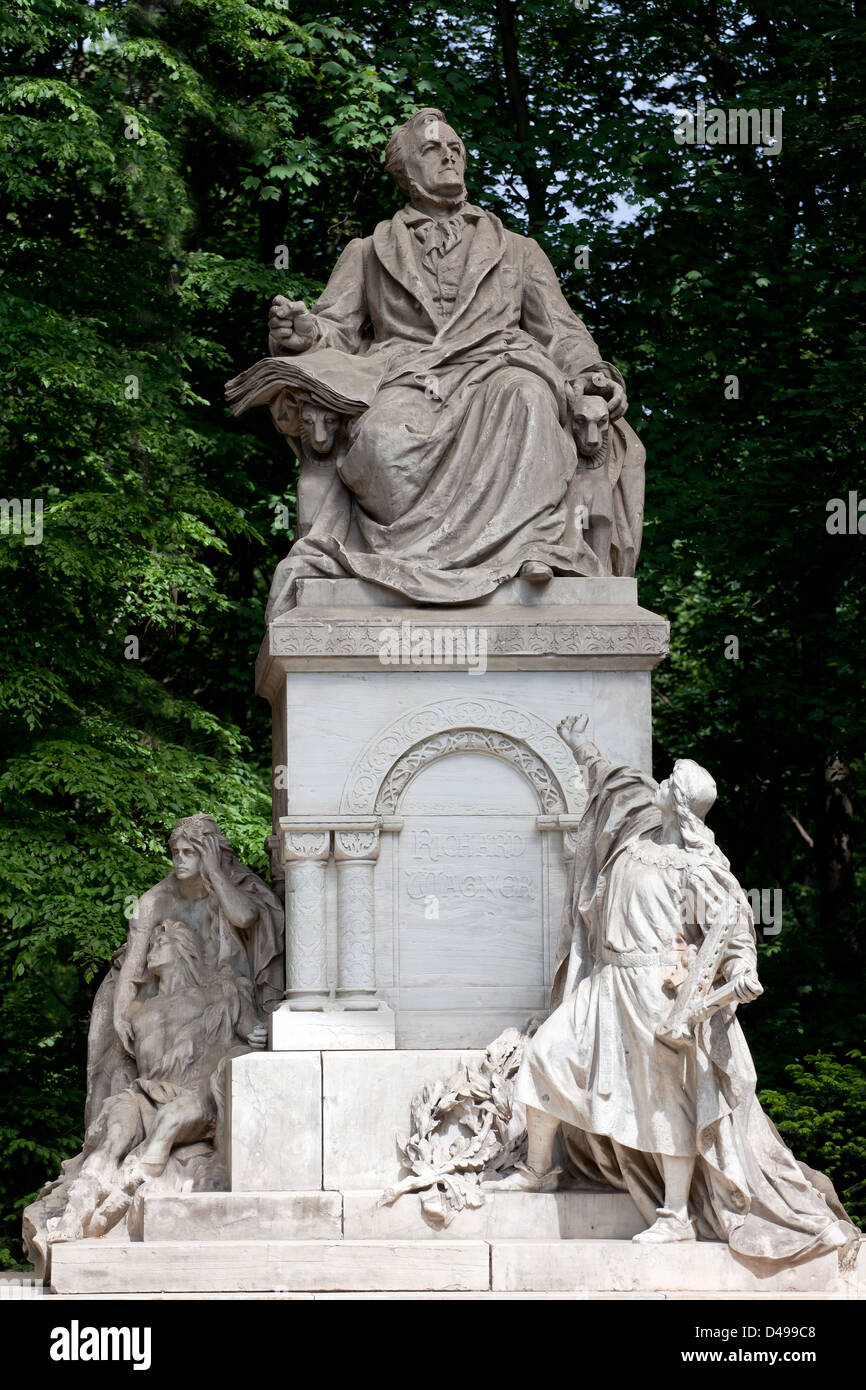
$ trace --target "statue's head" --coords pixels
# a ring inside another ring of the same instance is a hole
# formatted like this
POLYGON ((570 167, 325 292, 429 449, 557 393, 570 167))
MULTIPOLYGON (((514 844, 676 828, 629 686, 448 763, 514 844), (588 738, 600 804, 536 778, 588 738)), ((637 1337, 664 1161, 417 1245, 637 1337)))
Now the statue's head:
POLYGON ((194 930, 180 921, 167 919, 154 928, 148 948, 147 966, 151 973, 158 978, 177 965, 184 966, 189 984, 199 984, 201 977, 202 955, 200 941, 194 930))
POLYGON ((717 788, 715 781, 709 772, 696 762, 690 759, 678 759, 675 764, 669 780, 674 801, 677 806, 684 808, 703 821, 717 798, 717 788))
POLYGON ((303 402, 300 407, 299 416, 299 430, 301 441, 308 450, 321 455, 329 454, 333 448, 340 423, 339 413, 310 402, 303 402))
POLYGON ((175 877, 183 881, 194 879, 201 873, 201 852, 206 837, 213 837, 220 852, 221 863, 225 866, 233 860, 233 851, 231 843, 221 832, 214 818, 206 814, 198 814, 181 819, 174 827, 169 838, 169 848, 172 859, 175 877))
POLYGON ((466 197, 464 182, 466 157, 464 144, 453 128, 448 125, 442 112, 435 108, 424 108, 395 130, 386 147, 385 169, 394 176, 399 186, 412 197, 417 192, 429 198, 460 204, 466 197))
POLYGON ((709 772, 691 759, 679 759, 675 764, 671 775, 659 785, 655 801, 663 813, 680 818, 685 813, 703 821, 716 799, 717 791, 716 783, 709 772))
POLYGON ((714 779, 706 769, 691 759, 678 759, 675 764, 671 775, 659 785, 654 802, 662 812, 663 823, 675 826, 685 848, 701 852, 727 868, 728 862, 716 845, 713 833, 705 824, 705 818, 717 798, 717 787, 714 779))
POLYGON ((573 431, 579 452, 584 456, 593 457, 602 452, 606 447, 610 423, 608 404, 604 398, 598 395, 581 395, 576 398, 572 409, 573 431))

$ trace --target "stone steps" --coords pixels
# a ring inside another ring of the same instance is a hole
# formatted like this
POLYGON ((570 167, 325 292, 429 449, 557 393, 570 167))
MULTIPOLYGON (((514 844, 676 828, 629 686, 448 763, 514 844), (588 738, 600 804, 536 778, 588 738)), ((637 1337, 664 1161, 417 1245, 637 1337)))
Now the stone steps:
POLYGON ((467 1208, 456 1214, 447 1226, 433 1226, 425 1217, 418 1194, 404 1194, 392 1206, 378 1207, 381 1188, 343 1191, 273 1192, 150 1193, 135 1211, 131 1227, 132 1239, 147 1242, 177 1239, 180 1234, 190 1241, 327 1239, 436 1241, 510 1239, 558 1240, 580 1238, 628 1239, 644 1226, 631 1200, 626 1193, 574 1190, 544 1194, 488 1193, 482 1208, 467 1208))
POLYGON ((54 1245, 52 1257, 52 1289, 57 1293, 136 1292, 149 1293, 170 1292, 355 1291, 462 1291, 490 1289, 490 1247, 484 1241, 446 1242, 404 1241, 252 1240, 192 1241, 186 1239, 109 1245, 96 1239, 54 1245))
POLYGON ((54 1246, 52 1288, 59 1294, 124 1293, 244 1293, 289 1291, 430 1292, 673 1293, 757 1295, 803 1293, 856 1299, 866 1293, 866 1274, 862 1253, 857 1271, 842 1275, 834 1254, 761 1278, 733 1257, 725 1244, 710 1242, 650 1247, 623 1240, 454 1240, 192 1240, 186 1239, 121 1243, 87 1240, 54 1246))

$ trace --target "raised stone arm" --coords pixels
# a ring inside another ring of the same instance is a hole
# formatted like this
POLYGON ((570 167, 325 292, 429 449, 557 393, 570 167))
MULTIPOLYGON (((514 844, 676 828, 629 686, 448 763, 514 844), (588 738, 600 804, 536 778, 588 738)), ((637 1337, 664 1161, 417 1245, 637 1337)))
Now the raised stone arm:
POLYGON ((589 722, 589 716, 585 712, 576 715, 568 716, 559 722, 557 730, 563 740, 576 756, 588 739, 587 730, 589 722))
POLYGON ((159 905, 153 890, 148 890, 139 901, 136 911, 130 921, 126 949, 115 985, 113 1003, 114 1030, 124 1050, 131 1056, 134 1051, 131 1012, 137 1000, 141 982, 146 972, 146 962, 151 933, 158 919, 159 905))
POLYGON ((604 779, 613 766, 588 736, 587 731, 590 717, 585 712, 562 719, 557 727, 557 731, 571 750, 576 761, 585 771, 589 793, 604 779))
POLYGON ((202 837, 200 854, 201 860, 200 872, 203 886, 215 896, 229 922, 238 930, 247 931, 255 925, 258 919, 256 903, 244 889, 234 884, 223 869, 221 851, 214 834, 207 833, 202 837))

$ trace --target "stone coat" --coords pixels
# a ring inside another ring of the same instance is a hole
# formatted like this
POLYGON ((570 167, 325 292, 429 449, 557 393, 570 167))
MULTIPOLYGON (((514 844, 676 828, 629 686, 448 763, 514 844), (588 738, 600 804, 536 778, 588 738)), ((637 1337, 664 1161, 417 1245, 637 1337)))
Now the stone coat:
MULTIPOLYGON (((432 297, 431 277, 421 274, 412 225, 418 214, 410 207, 346 247, 315 310, 320 339, 303 357, 306 370, 314 368, 316 351, 344 352, 369 372, 373 402, 349 430, 349 446, 337 460, 337 474, 311 530, 276 570, 268 616, 292 606, 295 579, 305 576, 351 574, 393 588, 415 601, 458 602, 481 597, 517 574, 524 561, 538 560, 561 574, 597 574, 603 571, 576 523, 573 490, 578 455, 569 427, 567 383, 595 370, 621 383, 619 371, 604 362, 589 332, 566 303, 549 260, 535 241, 506 231, 496 216, 467 206, 472 232, 452 312, 443 322, 432 297)), ((617 421, 611 469, 616 491, 613 555, 616 573, 634 573, 642 519, 644 450, 626 423, 617 421)))

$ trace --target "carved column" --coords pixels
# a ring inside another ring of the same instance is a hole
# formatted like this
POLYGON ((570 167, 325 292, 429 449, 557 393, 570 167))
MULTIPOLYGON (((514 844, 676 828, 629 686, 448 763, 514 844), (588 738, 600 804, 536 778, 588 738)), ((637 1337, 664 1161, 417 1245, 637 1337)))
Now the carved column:
POLYGON ((335 830, 335 856, 338 878, 338 968, 337 997, 341 1004, 353 1008, 377 1008, 376 991, 374 898, 374 871, 379 852, 379 830, 335 830))
POLYGON ((284 854, 287 867, 286 906, 286 996, 293 1009, 321 1009, 328 1000, 325 873, 330 851, 330 833, 326 831, 293 831, 285 831, 284 854))

